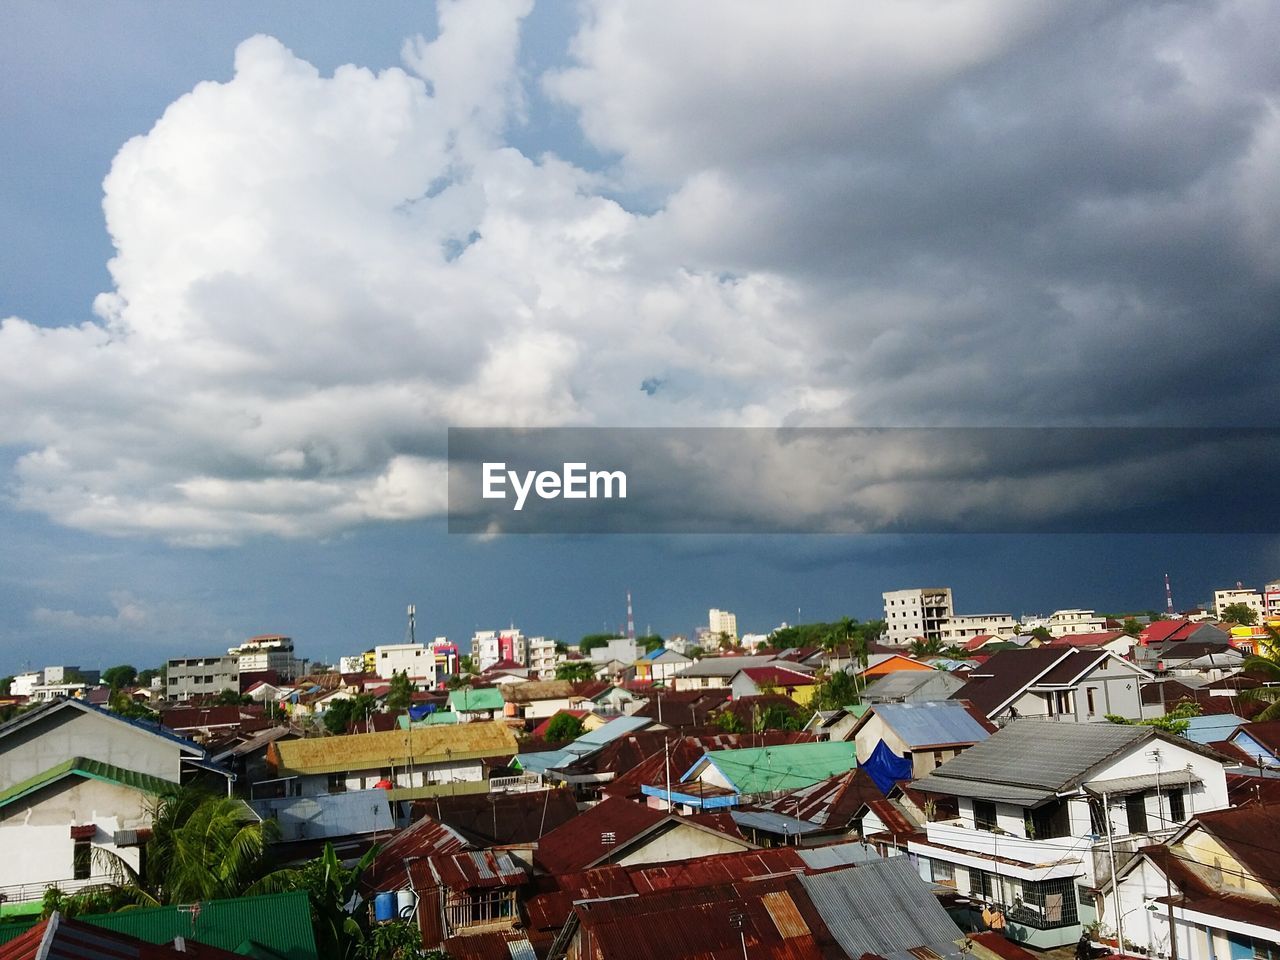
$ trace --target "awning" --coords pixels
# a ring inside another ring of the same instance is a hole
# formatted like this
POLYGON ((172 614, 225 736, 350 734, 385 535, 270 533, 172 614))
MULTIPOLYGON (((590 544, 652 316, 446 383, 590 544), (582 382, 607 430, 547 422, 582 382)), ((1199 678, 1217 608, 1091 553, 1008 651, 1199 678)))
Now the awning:
POLYGON ((96 835, 97 829, 96 824, 87 824, 85 825, 72 825, 70 828, 70 839, 77 840, 91 839, 96 835))
POLYGON ((1172 771, 1162 774, 1151 773, 1128 777, 1085 782, 1084 787, 1088 792, 1099 795, 1104 794, 1131 794, 1159 788, 1163 790, 1174 789, 1204 782, 1198 776, 1182 771, 1172 771))
POLYGON ((922 792, 1016 804, 1031 807, 1054 797, 1056 792, 1048 789, 962 779, 957 777, 936 776, 931 774, 911 783, 911 788, 922 792))

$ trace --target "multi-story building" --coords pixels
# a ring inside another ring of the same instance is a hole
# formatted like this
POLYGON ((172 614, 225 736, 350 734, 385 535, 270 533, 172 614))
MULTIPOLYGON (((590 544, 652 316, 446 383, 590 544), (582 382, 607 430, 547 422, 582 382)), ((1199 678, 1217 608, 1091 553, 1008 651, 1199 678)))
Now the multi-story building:
POLYGON ((301 662, 295 657, 293 641, 289 636, 267 634, 251 637, 238 646, 229 648, 228 655, 237 658, 240 673, 260 673, 270 671, 276 673, 281 680, 291 681, 303 672, 301 662))
POLYGON ((43 683, 47 685, 78 684, 93 686, 100 682, 100 671, 84 669, 78 666, 46 666, 43 671, 43 683))
POLYGON ((709 612, 709 618, 708 631, 713 638, 726 637, 732 642, 736 642, 738 638, 736 615, 730 611, 711 608, 709 612))
POLYGON ((1225 619, 1225 609, 1232 604, 1243 604, 1254 610, 1261 620, 1266 613, 1263 594, 1255 590, 1244 588, 1239 585, 1235 588, 1214 591, 1213 603, 1215 617, 1220 621, 1225 619))
POLYGON ((476 663, 478 669, 482 671, 498 662, 507 661, 524 666, 528 661, 528 642, 519 629, 513 627, 508 629, 496 631, 477 631, 472 638, 472 656, 476 663))
POLYGON ((226 689, 239 692, 239 657, 230 655, 221 656, 169 659, 166 664, 166 694, 169 700, 185 700, 197 696, 216 695, 226 689))
POLYGON ((1273 581, 1265 584, 1262 592, 1264 616, 1266 620, 1275 620, 1280 619, 1280 581, 1273 581))
POLYGON ((941 626, 942 640, 948 643, 959 643, 977 636, 991 635, 995 636, 1012 635, 1017 621, 1009 614, 999 614, 967 615, 956 615, 942 622, 941 626))
POLYGON ((16 675, 13 677, 10 687, 10 694, 14 696, 31 697, 35 688, 44 683, 44 674, 42 670, 38 670, 16 675))
POLYGON ((952 590, 948 587, 904 589, 882 593, 886 626, 885 641, 892 645, 906 645, 916 638, 944 640, 943 632, 945 623, 954 617, 952 590))
POLYGON ((422 643, 404 643, 375 646, 376 675, 384 679, 389 679, 400 672, 412 679, 426 681, 434 685, 436 675, 435 656, 422 643))
POLYGON ((556 651, 556 642, 552 639, 541 637, 535 637, 528 640, 528 667, 539 679, 546 680, 554 679, 557 666, 563 657, 556 651))
POLYGON ((907 841, 908 852, 917 859, 923 876, 1003 915, 1007 933, 1027 945, 1043 949, 1076 943, 1083 929, 1095 922, 1114 932, 1115 914, 1098 894, 1115 869, 1141 849, 1175 832, 1197 812, 1224 808, 1228 802, 1224 758, 1215 751, 1148 726, 1111 724, 1082 725, 1023 719, 1014 722, 912 783, 912 788, 935 799, 923 831, 907 841))
POLYGON ((438 683, 441 679, 457 675, 460 671, 460 652, 456 644, 450 641, 444 636, 434 638, 431 649, 435 662, 435 675, 438 683))

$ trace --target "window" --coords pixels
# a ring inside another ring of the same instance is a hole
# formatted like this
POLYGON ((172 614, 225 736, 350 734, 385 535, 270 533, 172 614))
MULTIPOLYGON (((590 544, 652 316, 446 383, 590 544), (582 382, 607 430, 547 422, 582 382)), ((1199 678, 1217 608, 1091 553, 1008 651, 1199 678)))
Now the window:
POLYGON ((1183 789, 1175 789, 1167 792, 1168 807, 1170 819, 1174 822, 1180 823, 1186 821, 1185 792, 1183 789))
POLYGON ((73 854, 73 879, 80 880, 88 879, 91 874, 92 852, 91 842, 86 839, 79 839, 74 841, 73 854))
POLYGON ((941 765, 944 761, 943 751, 939 750, 933 752, 934 764, 935 768, 941 765))
POLYGON ((1146 808, 1146 792, 1127 795, 1125 799, 1126 814, 1128 822, 1128 830, 1130 834, 1148 832, 1148 826, 1146 808))
POLYGON ((337 773, 330 773, 328 776, 328 793, 339 793, 346 792, 346 780, 345 773, 339 772, 337 773))
POLYGON ((997 816, 995 804, 989 801, 979 800, 974 800, 973 804, 975 828, 979 830, 993 830, 997 825, 997 816))
POLYGON ((1092 687, 1086 688, 1087 707, 1087 711, 1090 716, 1096 715, 1095 693, 1096 688, 1092 687))

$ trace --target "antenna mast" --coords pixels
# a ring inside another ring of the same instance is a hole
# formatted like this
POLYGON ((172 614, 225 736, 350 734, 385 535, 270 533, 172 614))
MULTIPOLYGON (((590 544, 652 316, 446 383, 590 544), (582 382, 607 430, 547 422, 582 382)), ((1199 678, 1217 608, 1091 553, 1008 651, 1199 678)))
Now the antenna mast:
POLYGON ((416 605, 410 604, 407 608, 408 621, 407 630, 407 642, 411 644, 416 642, 415 620, 416 614, 416 605))
POLYGON ((632 609, 632 602, 631 593, 628 589, 626 596, 627 608, 626 635, 629 640, 636 640, 634 620, 632 609))
POLYGON ((1164 578, 1166 599, 1166 610, 1167 614, 1172 615, 1174 611, 1169 574, 1166 573, 1164 578))

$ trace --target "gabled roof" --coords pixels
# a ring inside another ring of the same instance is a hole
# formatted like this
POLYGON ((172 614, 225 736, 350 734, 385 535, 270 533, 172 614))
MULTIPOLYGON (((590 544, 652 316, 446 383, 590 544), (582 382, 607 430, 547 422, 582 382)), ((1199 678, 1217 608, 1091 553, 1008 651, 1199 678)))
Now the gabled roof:
POLYGON ((456 713, 491 711, 502 711, 505 704, 503 693, 498 687, 487 688, 460 688, 450 692, 448 702, 450 710, 456 713))
POLYGON ((758 804, 760 808, 786 814, 828 829, 845 829, 862 807, 873 800, 883 799, 883 794, 865 770, 857 768, 758 804))
MULTIPOLYGON (((1280 756, 1280 719, 1271 721, 1242 723, 1237 730, 1237 734, 1242 734, 1248 737, 1260 746, 1268 750, 1274 755, 1280 756)), ((1233 734, 1230 738, 1233 742, 1238 738, 1233 734)))
POLYGON ((525 704, 545 700, 567 700, 574 695, 572 684, 568 681, 559 680, 549 681, 528 681, 521 683, 504 685, 499 688, 502 699, 506 702, 525 704))
POLYGON ((863 692, 864 697, 880 700, 904 699, 914 695, 927 685, 939 687, 954 692, 964 686, 964 681, 944 671, 932 670, 930 671, 895 671, 877 678, 867 685, 863 692))
POLYGON ((528 873, 508 852, 481 850, 444 854, 435 854, 409 864, 408 868, 413 888, 419 890, 428 889, 437 883, 453 891, 521 886, 528 880, 528 873))
POLYGON ((709 766, 713 766, 742 796, 790 790, 815 784, 836 774, 845 772, 857 766, 856 744, 842 741, 817 741, 770 747, 759 747, 709 752, 680 779, 682 783, 697 778, 709 766))
POLYGON ((873 705, 854 728, 855 733, 867 724, 872 715, 876 716, 911 750, 969 745, 986 740, 997 728, 980 715, 965 702, 958 700, 941 701, 913 703, 894 703, 873 705))
MULTIPOLYGON (((1090 633, 1068 634, 1054 638, 1045 645, 1053 647, 1070 647, 1087 648, 1100 647, 1129 636, 1123 631, 1117 630, 1090 633)), ((1130 638, 1136 644, 1137 638, 1130 638)))
POLYGON ((204 756, 204 749, 192 742, 156 724, 137 719, 127 718, 101 707, 76 699, 60 698, 20 714, 0 725, 0 741, 7 735, 36 723, 55 717, 62 711, 79 711, 100 716, 170 742, 176 745, 188 753, 198 756, 204 756))
POLYGON ((49 918, 38 923, 19 936, 0 945, 0 960, 163 960, 185 958, 189 960, 241 960, 241 955, 189 941, 183 951, 168 945, 153 944, 126 934, 112 932, 90 923, 64 917, 56 910, 49 918))
MULTIPOLYGON (((1115 755, 1160 735, 1153 727, 1106 723, 1068 723, 1020 718, 913 783, 915 789, 931 793, 978 798, 1033 806, 1081 783, 1094 768, 1115 755)), ((1181 741, 1188 749, 1197 747, 1188 741, 1181 741)))
MULTIPOLYGON (((622 850, 671 825, 682 825, 710 833, 731 836, 745 848, 753 847, 738 834, 717 828, 722 822, 716 818, 700 818, 682 817, 629 800, 616 797, 604 800, 543 837, 534 855, 539 866, 554 874, 575 872, 593 866, 612 855, 614 851, 622 850)), ((726 826, 733 831, 732 820, 726 826)))
POLYGON ((535 792, 442 796, 413 802, 412 813, 415 821, 428 817, 453 831, 477 847, 534 842, 579 814, 572 790, 562 788, 535 792))
POLYGON ((1069 686, 1107 659, 1125 664, 1141 677, 1151 678, 1145 671, 1104 650, 1080 650, 1073 648, 1044 646, 1034 649, 1014 649, 999 652, 980 667, 970 672, 968 681, 952 695, 951 699, 970 701, 988 717, 994 717, 1031 687, 1039 685, 1069 686))
POLYGON ((71 777, 99 780, 134 789, 152 795, 166 794, 177 790, 178 784, 153 776, 129 770, 88 758, 75 757, 0 792, 0 808, 64 779, 71 777))
POLYGON ((374 859, 360 879, 360 888, 367 892, 399 889, 408 886, 407 863, 430 855, 463 851, 472 846, 459 832, 430 817, 423 817, 379 845, 374 859))
POLYGON ((734 676, 744 675, 758 685, 766 685, 771 684, 779 687, 812 685, 816 682, 813 676, 787 667, 772 664, 766 666, 745 668, 734 676))
POLYGON ((706 657, 696 661, 677 674, 678 677, 716 677, 729 678, 744 668, 762 666, 775 661, 772 655, 754 656, 706 657))
POLYGON ((340 793, 253 800, 249 805, 263 819, 274 819, 279 827, 279 839, 283 842, 326 839, 379 833, 390 834, 395 828, 387 792, 381 788, 340 793))

